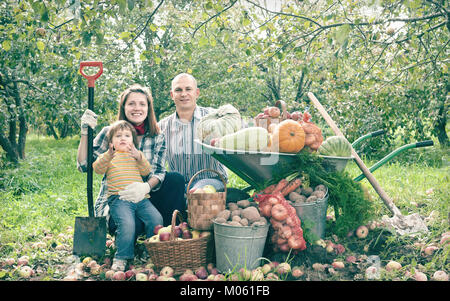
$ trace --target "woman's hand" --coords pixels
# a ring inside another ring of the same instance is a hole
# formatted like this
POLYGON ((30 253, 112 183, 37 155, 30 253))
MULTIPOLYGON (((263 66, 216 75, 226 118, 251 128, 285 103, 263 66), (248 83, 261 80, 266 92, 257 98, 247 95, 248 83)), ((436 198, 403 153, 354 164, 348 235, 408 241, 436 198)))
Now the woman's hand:
POLYGON ((97 124, 97 115, 92 111, 88 109, 86 109, 86 110, 82 116, 81 119, 81 134, 83 135, 87 135, 88 131, 88 127, 91 127, 94 131, 97 124))

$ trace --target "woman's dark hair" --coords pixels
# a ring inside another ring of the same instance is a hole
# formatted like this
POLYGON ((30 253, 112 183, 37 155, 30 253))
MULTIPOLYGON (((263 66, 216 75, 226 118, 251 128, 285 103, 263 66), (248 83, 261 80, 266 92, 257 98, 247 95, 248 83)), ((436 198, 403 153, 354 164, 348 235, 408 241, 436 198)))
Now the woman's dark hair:
POLYGON ((137 93, 141 93, 146 96, 148 107, 148 111, 147 116, 145 120, 147 130, 152 137, 157 135, 160 133, 160 129, 157 123, 156 118, 154 111, 153 104, 153 99, 150 90, 147 88, 138 84, 134 84, 121 93, 120 97, 119 106, 119 110, 117 120, 124 120, 129 121, 126 116, 124 107, 128 98, 129 94, 133 92, 137 93))

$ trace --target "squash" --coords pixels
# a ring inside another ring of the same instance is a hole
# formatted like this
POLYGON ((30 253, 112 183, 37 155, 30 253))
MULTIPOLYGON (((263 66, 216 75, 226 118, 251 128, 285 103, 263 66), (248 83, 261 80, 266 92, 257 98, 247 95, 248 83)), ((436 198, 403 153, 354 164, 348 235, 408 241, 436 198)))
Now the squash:
POLYGON ((215 146, 225 149, 236 150, 257 151, 266 150, 269 142, 269 134, 266 129, 259 127, 251 127, 242 129, 234 133, 226 135, 220 138, 217 142, 215 146))
POLYGON ((320 147, 319 146, 318 153, 321 155, 327 156, 346 157, 350 157, 351 155, 351 150, 352 148, 350 143, 344 137, 340 136, 331 136, 326 139, 320 147))
POLYGON ((304 147, 305 143, 305 132, 302 127, 299 123, 290 119, 288 119, 281 122, 274 130, 272 138, 272 150, 275 151, 289 153, 296 153, 300 151, 304 147))
POLYGON ((241 117, 239 112, 236 108, 229 104, 222 106, 215 110, 213 110, 208 114, 201 118, 196 129, 197 137, 203 142, 209 145, 212 139, 222 137, 240 130, 242 126, 241 121, 241 117))

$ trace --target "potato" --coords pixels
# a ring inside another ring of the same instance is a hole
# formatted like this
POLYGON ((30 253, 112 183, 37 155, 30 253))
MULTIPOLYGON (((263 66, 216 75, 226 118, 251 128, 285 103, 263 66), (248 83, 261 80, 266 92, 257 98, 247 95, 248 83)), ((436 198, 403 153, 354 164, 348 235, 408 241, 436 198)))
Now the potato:
POLYGON ((246 199, 245 200, 241 200, 237 202, 237 205, 242 208, 246 208, 250 206, 250 201, 246 199))
POLYGON ((303 195, 300 195, 298 199, 297 199, 295 203, 300 204, 298 203, 302 203, 306 201, 307 197, 303 195))
POLYGON ((233 211, 239 208, 237 204, 235 203, 228 203, 227 205, 230 211, 233 211))
POLYGON ((321 190, 315 190, 311 195, 311 196, 315 196, 319 199, 323 199, 325 196, 325 192, 321 190))
POLYGON ((230 210, 225 209, 225 210, 222 211, 217 214, 216 218, 222 218, 226 221, 228 220, 231 214, 230 210))
POLYGON ((317 197, 317 196, 312 195, 306 199, 306 202, 316 202, 318 198, 317 197))
POLYGON ((223 224, 227 222, 227 220, 222 217, 216 217, 215 220, 216 224, 217 223, 223 224))
POLYGON ((228 221, 227 224, 233 226, 242 226, 239 222, 235 221, 228 221))
POLYGON ((241 217, 237 215, 236 215, 232 217, 232 221, 235 221, 240 222, 241 221, 241 217))
POLYGON ((239 221, 242 226, 248 226, 249 223, 247 219, 245 218, 243 218, 239 221))
POLYGON ((289 193, 288 197, 290 201, 294 202, 294 203, 296 202, 299 197, 300 199, 300 194, 294 191, 294 192, 289 193))
POLYGON ((261 216, 257 208, 255 207, 248 207, 244 209, 243 208, 241 216, 249 221, 249 223, 252 223, 258 220, 261 216))
POLYGON ((313 190, 311 187, 306 187, 308 188, 303 188, 302 190, 302 194, 306 196, 307 197, 308 197, 312 194, 313 190))
POLYGON ((317 185, 314 189, 316 191, 321 191, 326 192, 327 190, 326 186, 322 184, 317 185))
POLYGON ((231 213, 231 218, 234 216, 240 216, 243 209, 239 208, 238 209, 232 210, 231 213))

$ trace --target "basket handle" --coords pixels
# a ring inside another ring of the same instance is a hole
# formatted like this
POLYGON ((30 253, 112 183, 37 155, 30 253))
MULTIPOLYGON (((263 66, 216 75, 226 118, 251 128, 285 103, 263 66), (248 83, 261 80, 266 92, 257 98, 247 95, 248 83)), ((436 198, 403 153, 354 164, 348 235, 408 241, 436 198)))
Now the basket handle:
POLYGON ((284 121, 287 117, 287 108, 286 103, 282 100, 278 100, 275 102, 275 106, 280 108, 281 112, 282 121, 283 119, 284 121))
POLYGON ((227 188, 226 183, 223 177, 220 173, 215 170, 211 169, 203 169, 194 174, 194 176, 192 176, 188 184, 187 189, 187 193, 189 193, 190 187, 192 182, 200 173, 209 171, 218 174, 224 185, 224 190, 225 194, 227 192, 227 188))
POLYGON ((171 230, 170 241, 175 241, 176 237, 175 236, 175 232, 176 220, 178 216, 181 223, 183 220, 181 214, 178 210, 175 209, 173 212, 172 217, 171 226, 171 230))

